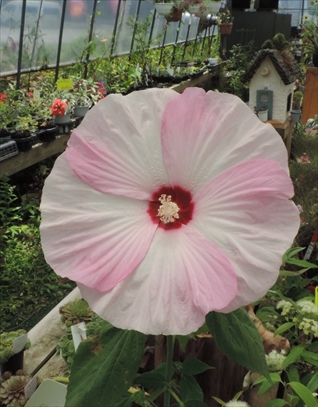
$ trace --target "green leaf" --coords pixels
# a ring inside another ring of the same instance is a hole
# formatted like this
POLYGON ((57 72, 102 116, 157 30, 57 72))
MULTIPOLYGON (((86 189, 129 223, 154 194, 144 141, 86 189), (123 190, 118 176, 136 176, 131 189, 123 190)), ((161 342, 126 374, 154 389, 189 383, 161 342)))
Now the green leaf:
POLYGON ((279 399, 274 399, 276 400, 272 400, 265 404, 264 407, 282 407, 286 406, 287 402, 285 400, 279 399))
POLYGON ((305 349, 303 353, 302 352, 302 357, 306 357, 307 356, 313 360, 318 361, 318 354, 307 350, 305 349))
POLYGON ((264 395, 266 393, 280 381, 280 377, 279 380, 274 380, 271 382, 267 381, 262 383, 259 389, 258 394, 260 395, 264 395))
POLYGON ((279 374, 277 373, 269 373, 270 381, 266 378, 263 376, 260 377, 253 383, 253 387, 257 385, 261 385, 258 391, 259 396, 264 394, 269 390, 276 384, 281 381, 281 378, 279 374))
POLYGON ((190 334, 185 336, 181 335, 177 335, 174 337, 178 340, 180 347, 181 350, 184 351, 187 344, 190 339, 195 339, 195 335, 194 334, 190 334))
POLYGON ((287 355, 282 364, 283 369, 284 368, 291 364, 295 362, 299 359, 301 355, 304 351, 304 347, 300 346, 295 346, 297 347, 292 348, 291 352, 287 355))
POLYGON ((318 389, 318 372, 317 372, 313 374, 313 375, 307 384, 307 388, 312 392, 316 392, 318 389))
POLYGON ((257 372, 265 376, 269 377, 266 363, 264 349, 260 335, 245 309, 241 308, 237 310, 227 314, 211 312, 205 317, 210 331, 217 345, 226 356, 233 361, 236 362, 254 372, 257 372))
POLYGON ((283 256, 283 263, 287 262, 290 258, 294 256, 298 253, 305 249, 305 247, 297 247, 293 248, 293 247, 287 250, 283 256))
MULTIPOLYGON (((131 394, 128 394, 121 398, 123 399, 117 403, 116 404, 114 407, 131 407, 132 405, 133 399, 131 394)), ((143 404, 142 407, 144 406, 143 404)))
POLYGON ((258 378, 253 382, 253 386, 255 386, 263 383, 270 382, 274 381, 275 383, 274 384, 280 381, 281 379, 280 374, 275 372, 273 373, 269 373, 270 381, 266 377, 262 376, 261 376, 258 378))
POLYGON ((298 267, 311 268, 318 268, 318 266, 316 264, 309 262, 305 260, 293 259, 288 259, 286 262, 290 264, 300 266, 298 267))
POLYGON ((207 405, 203 402, 199 400, 190 400, 185 403, 185 407, 207 407, 207 405))
POLYGON ((275 335, 279 335, 284 332, 288 330, 294 326, 295 326, 295 323, 291 322, 287 322, 283 324, 278 328, 276 329, 274 333, 275 335))
POLYGON ((318 367, 318 363, 317 358, 318 355, 316 355, 311 352, 303 352, 302 356, 303 360, 312 365, 316 367, 318 367), (312 357, 313 356, 315 357, 312 357))
POLYGON ((182 376, 179 382, 179 389, 182 401, 185 402, 189 401, 194 399, 197 400, 203 401, 203 392, 197 381, 191 376, 182 376))
POLYGON ((138 390, 131 394, 131 398, 134 403, 142 407, 146 406, 145 405, 146 396, 145 392, 141 390, 138 390))
POLYGON ((289 385, 302 400, 303 400, 307 407, 317 407, 317 402, 315 398, 312 394, 310 390, 302 384, 298 382, 290 382, 289 385))
POLYGON ((314 351, 312 352, 318 351, 318 341, 314 341, 316 342, 312 342, 311 344, 307 344, 306 346, 307 350, 314 351))
POLYGON ((179 342, 181 350, 184 351, 187 344, 190 339, 196 339, 196 336, 199 334, 206 333, 209 331, 207 326, 205 322, 196 332, 184 336, 182 335, 175 335, 175 337, 179 342))
POLYGON ((164 375, 155 371, 151 371, 153 372, 147 372, 142 374, 134 379, 133 384, 138 384, 149 389, 153 389, 158 388, 164 386, 166 382, 165 377, 164 375))
POLYGON ((101 337, 95 340, 82 342, 77 350, 72 368, 65 407, 103 407, 106 399, 109 406, 115 406, 122 402, 138 370, 144 352, 145 340, 145 335, 135 331, 127 331, 118 329, 109 325, 102 332, 101 337))
POLYGON ((300 275, 306 272, 309 268, 306 268, 302 269, 298 271, 292 271, 284 270, 280 270, 280 275, 283 276, 295 276, 300 275))
POLYGON ((298 396, 294 395, 288 395, 288 400, 290 404, 291 407, 296 407, 298 406, 299 398, 298 396))
POLYGON ((214 396, 212 396, 213 399, 223 406, 227 405, 226 404, 224 401, 214 396))
POLYGON ((196 358, 190 358, 188 359, 187 359, 183 362, 182 367, 181 373, 187 375, 194 375, 202 373, 207 370, 212 369, 214 368, 210 366, 196 358))
POLYGON ((286 373, 287 373, 288 378, 290 382, 295 381, 300 381, 299 373, 297 367, 295 365, 291 365, 286 373))
MULTIPOLYGON (((145 387, 149 389, 152 389, 161 387, 165 387, 166 383, 166 377, 165 379, 166 369, 166 363, 161 363, 158 367, 150 372, 147 372, 140 375, 135 378, 133 382, 134 384, 138 384, 145 387)), ((171 375, 170 379, 171 379, 176 370, 174 366, 171 369, 171 375)))

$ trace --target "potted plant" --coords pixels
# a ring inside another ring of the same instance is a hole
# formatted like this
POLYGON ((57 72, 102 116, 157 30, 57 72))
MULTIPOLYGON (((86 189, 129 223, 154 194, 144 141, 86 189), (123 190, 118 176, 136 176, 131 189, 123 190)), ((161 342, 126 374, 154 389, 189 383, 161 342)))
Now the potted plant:
POLYGON ((11 134, 11 137, 17 144, 19 151, 24 152, 30 150, 36 138, 35 132, 37 128, 37 122, 35 118, 29 113, 26 110, 23 114, 19 115, 13 119, 13 126, 14 130, 11 134))
POLYGON ((292 122, 297 123, 300 121, 301 111, 301 106, 303 97, 303 93, 300 91, 295 91, 293 95, 293 97, 292 110, 290 111, 291 117, 292 122))
POLYGON ((62 98, 56 97, 53 101, 50 109, 51 111, 53 116, 53 120, 55 124, 62 124, 70 122, 71 118, 71 110, 70 105, 66 98, 62 98))
POLYGON ((258 110, 255 106, 255 112, 259 119, 263 122, 267 122, 268 118, 268 109, 264 108, 259 108, 258 110))
POLYGON ((89 79, 79 79, 75 78, 74 82, 75 84, 71 92, 73 98, 74 110, 74 115, 78 117, 84 117, 87 112, 93 104, 97 103, 100 99, 104 97, 101 91, 100 85, 91 78, 89 79))
POLYGON ((52 104, 50 110, 53 116, 53 123, 58 126, 59 134, 68 134, 71 130, 75 121, 71 119, 71 114, 73 111, 73 96, 68 94, 70 92, 64 92, 64 94, 59 97, 58 96, 54 99, 52 104))
POLYGON ((10 136, 9 127, 12 121, 12 117, 10 108, 6 102, 6 98, 7 94, 3 93, 1 94, 0 95, 0 115, 1 119, 0 128, 0 144, 2 140, 3 141, 6 141, 10 139, 10 136))
POLYGON ((30 379, 22 370, 13 375, 12 376, 10 372, 6 372, 3 376, 0 385, 0 401, 1 405, 11 407, 21 407, 25 405, 29 396, 25 393, 25 389, 30 380, 30 379))
POLYGON ((318 67, 318 27, 317 22, 314 18, 309 21, 306 21, 303 26, 301 34, 301 38, 303 46, 303 61, 306 65, 312 60, 314 67, 318 67))
POLYGON ((58 125, 54 124, 51 111, 47 108, 46 104, 39 109, 39 113, 38 126, 37 135, 40 141, 43 142, 51 142, 55 140, 57 134, 58 134, 59 130, 58 125))
POLYGON ((221 7, 221 1, 217 0, 190 0, 189 8, 189 12, 199 17, 205 17, 210 14, 217 14, 219 11, 221 7))
POLYGON ((10 131, 10 135, 12 140, 16 141, 19 151, 26 151, 30 149, 36 136, 34 133, 37 127, 37 123, 34 117, 34 114, 36 110, 36 105, 33 99, 33 93, 31 92, 20 89, 16 89, 14 83, 9 83, 6 90, 5 97, 3 95, 1 100, 6 102, 1 104, 1 110, 5 110, 5 118, 4 120, 6 129, 10 131))
POLYGON ((30 342, 27 338, 27 334, 25 330, 20 329, 20 330, 9 332, 4 332, 0 334, 0 375, 7 371, 11 372, 13 375, 18 370, 23 369, 23 362, 24 350, 30 348, 30 342))
POLYGON ((231 34, 233 24, 232 20, 233 20, 230 9, 229 8, 225 8, 218 13, 217 18, 217 23, 219 27, 220 34, 223 35, 227 35, 231 34))
POLYGON ((188 2, 185 0, 153 0, 154 4, 155 3, 157 14, 162 15, 165 17, 168 22, 173 21, 171 22, 180 21, 182 18, 182 12, 187 10, 188 8, 188 2))
POLYGON ((61 307, 59 311, 62 316, 61 318, 64 323, 69 327, 80 322, 88 322, 92 319, 93 311, 89 307, 88 303, 82 299, 78 299, 69 302, 61 307))

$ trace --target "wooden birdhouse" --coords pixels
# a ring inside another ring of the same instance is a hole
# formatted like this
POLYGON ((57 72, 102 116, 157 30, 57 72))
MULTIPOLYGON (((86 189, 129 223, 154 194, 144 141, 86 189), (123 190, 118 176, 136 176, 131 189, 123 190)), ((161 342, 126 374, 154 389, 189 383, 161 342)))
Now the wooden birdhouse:
POLYGON ((249 105, 252 110, 268 110, 268 120, 274 120, 283 123, 285 122, 292 107, 293 91, 296 79, 300 76, 300 68, 293 55, 287 51, 279 51, 275 49, 263 49, 257 53, 249 68, 242 78, 244 82, 250 81, 249 96, 249 105))

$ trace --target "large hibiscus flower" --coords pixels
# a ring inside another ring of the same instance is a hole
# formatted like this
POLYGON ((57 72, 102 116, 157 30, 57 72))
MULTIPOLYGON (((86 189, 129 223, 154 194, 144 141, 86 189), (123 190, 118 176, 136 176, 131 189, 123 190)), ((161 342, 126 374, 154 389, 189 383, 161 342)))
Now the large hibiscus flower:
POLYGON ((262 123, 239 98, 232 95, 192 88, 180 95, 172 90, 157 89, 135 92, 127 96, 111 95, 98 103, 86 116, 82 123, 72 134, 66 152, 59 157, 44 187, 41 230, 44 253, 48 262, 58 274, 76 281, 84 297, 96 313, 117 327, 155 334, 189 334, 202 325, 209 311, 229 312, 260 298, 276 282, 283 253, 292 243, 299 227, 299 212, 291 200, 293 189, 288 173, 287 154, 283 142, 271 125, 262 123))

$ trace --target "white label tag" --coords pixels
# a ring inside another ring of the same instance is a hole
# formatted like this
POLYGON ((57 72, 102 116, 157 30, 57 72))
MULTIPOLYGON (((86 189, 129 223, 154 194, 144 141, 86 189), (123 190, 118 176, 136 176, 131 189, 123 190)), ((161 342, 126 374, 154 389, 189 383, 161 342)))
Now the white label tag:
POLYGON ((174 71, 170 66, 169 64, 166 69, 169 75, 172 76, 173 76, 174 72, 174 71))
POLYGON ((36 89, 34 89, 33 94, 33 99, 36 101, 40 101, 41 97, 40 94, 40 90, 36 89))
POLYGON ((37 378, 35 375, 28 383, 25 387, 24 390, 24 394, 26 399, 29 399, 35 391, 37 387, 38 383, 37 378))
POLYGON ((14 354, 18 353, 23 350, 26 344, 27 340, 27 333, 24 334, 14 339, 12 346, 13 352, 14 354))
POLYGON ((87 339, 86 332, 86 326, 85 322, 81 322, 81 323, 73 325, 71 327, 72 336, 75 350, 76 351, 81 341, 82 341, 85 339, 87 339))

